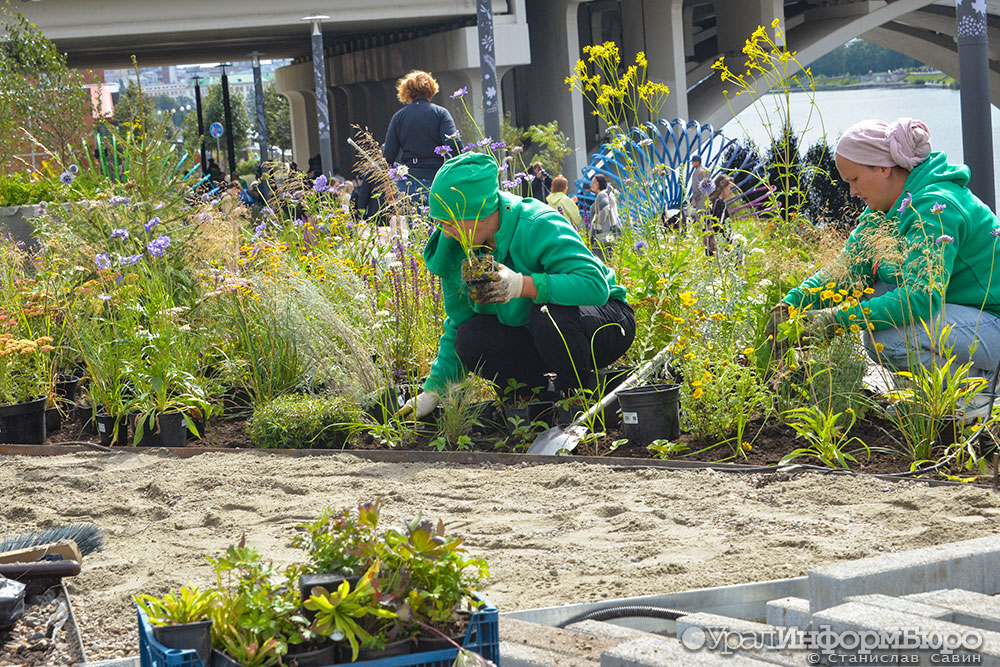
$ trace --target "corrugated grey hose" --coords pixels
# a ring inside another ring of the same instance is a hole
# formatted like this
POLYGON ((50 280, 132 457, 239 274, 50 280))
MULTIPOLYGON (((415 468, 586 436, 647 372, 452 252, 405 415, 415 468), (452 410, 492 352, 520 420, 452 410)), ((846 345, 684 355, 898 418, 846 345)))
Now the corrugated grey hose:
POLYGON ((580 614, 560 623, 556 627, 562 628, 572 624, 588 620, 601 621, 622 618, 633 618, 637 617, 658 618, 668 620, 676 620, 681 617, 694 613, 689 611, 682 611, 661 607, 642 605, 621 605, 619 606, 609 607, 580 614))

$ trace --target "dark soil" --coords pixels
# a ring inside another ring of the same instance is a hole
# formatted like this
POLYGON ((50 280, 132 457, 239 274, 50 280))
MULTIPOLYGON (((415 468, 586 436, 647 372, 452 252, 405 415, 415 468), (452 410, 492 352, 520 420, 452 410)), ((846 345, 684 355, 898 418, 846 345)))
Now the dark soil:
MULTIPOLYGON (((773 420, 758 419, 749 422, 742 440, 749 444, 749 449, 737 446, 736 439, 721 443, 693 438, 690 433, 682 433, 676 442, 687 448, 667 459, 707 462, 724 462, 763 466, 774 465, 790 452, 809 446, 792 428, 773 420)), ((870 454, 855 443, 846 450, 858 460, 848 466, 852 471, 870 473, 895 473, 908 471, 911 463, 905 452, 904 439, 892 422, 874 417, 866 417, 855 424, 850 433, 869 446, 870 454)), ((231 417, 211 419, 201 439, 189 438, 187 447, 240 449, 252 447, 247 431, 246 417, 231 417)), ((525 452, 538 431, 523 433, 515 440, 497 423, 490 422, 470 434, 471 444, 461 448, 470 451, 493 452, 525 452)), ((628 442, 616 447, 614 443, 625 438, 620 430, 610 429, 605 437, 578 445, 574 453, 583 456, 607 456, 641 459, 654 459, 660 456, 646 447, 628 442)), ((60 429, 48 434, 46 445, 76 442, 99 443, 99 437, 84 430, 84 414, 64 421, 60 429)), ((432 424, 418 425, 417 434, 396 445, 395 449, 413 451, 454 451, 459 448, 451 444, 438 447, 436 427, 432 424)), ((351 450, 383 450, 388 446, 371 431, 356 434, 344 449, 351 450)), ((824 465, 814 457, 800 457, 790 462, 811 465, 824 465)), ((943 448, 933 456, 941 456, 943 448)))

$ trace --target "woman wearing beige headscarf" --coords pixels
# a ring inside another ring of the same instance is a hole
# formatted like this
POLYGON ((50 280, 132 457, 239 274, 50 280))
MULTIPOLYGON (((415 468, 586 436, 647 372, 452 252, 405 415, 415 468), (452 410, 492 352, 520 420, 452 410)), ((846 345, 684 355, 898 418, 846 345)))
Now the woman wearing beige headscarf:
MULTIPOLYGON (((1000 254, 997 247, 1000 228, 992 211, 968 189, 969 167, 949 164, 943 152, 931 152, 929 129, 921 120, 902 118, 893 123, 865 120, 847 129, 836 146, 836 166, 841 177, 867 206, 848 239, 838 266, 825 268, 788 293, 773 311, 768 334, 776 336, 778 323, 788 317, 791 308, 803 310, 806 335, 822 340, 844 331, 863 331, 868 354, 898 371, 918 365, 941 368, 947 355, 936 338, 950 325, 947 342, 959 364, 972 362, 970 375, 991 378, 1000 359, 1000 254)), ((966 422, 988 415, 993 400, 985 391, 965 405, 966 422)))

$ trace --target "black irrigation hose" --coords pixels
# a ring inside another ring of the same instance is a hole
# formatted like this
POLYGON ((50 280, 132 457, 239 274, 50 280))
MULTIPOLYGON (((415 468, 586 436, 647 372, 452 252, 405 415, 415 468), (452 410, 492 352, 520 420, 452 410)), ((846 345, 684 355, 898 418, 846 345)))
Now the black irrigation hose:
POLYGON ((622 618, 634 618, 638 617, 651 618, 658 618, 668 620, 676 620, 693 612, 676 610, 668 608, 645 605, 621 605, 582 613, 558 624, 556 627, 563 628, 572 624, 588 620, 601 621, 622 618))

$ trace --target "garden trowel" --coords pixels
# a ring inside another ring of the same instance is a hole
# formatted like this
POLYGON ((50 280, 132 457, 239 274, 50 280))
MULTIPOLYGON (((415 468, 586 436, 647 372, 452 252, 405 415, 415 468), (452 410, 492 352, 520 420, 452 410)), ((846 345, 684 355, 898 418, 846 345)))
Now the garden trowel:
POLYGON ((650 375, 653 370, 664 364, 669 353, 669 349, 663 349, 654 358, 642 365, 633 373, 626 377, 624 381, 567 426, 557 426, 550 428, 537 436, 528 450, 528 454, 554 455, 564 451, 571 452, 588 432, 588 425, 600 411, 611 405, 617 398, 618 392, 633 387, 650 375))

